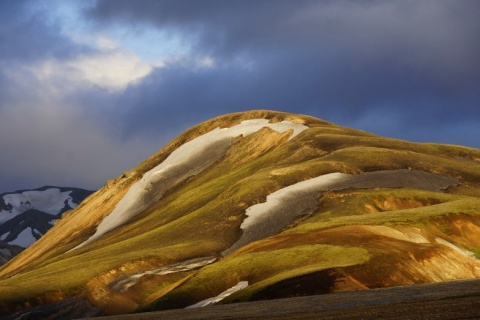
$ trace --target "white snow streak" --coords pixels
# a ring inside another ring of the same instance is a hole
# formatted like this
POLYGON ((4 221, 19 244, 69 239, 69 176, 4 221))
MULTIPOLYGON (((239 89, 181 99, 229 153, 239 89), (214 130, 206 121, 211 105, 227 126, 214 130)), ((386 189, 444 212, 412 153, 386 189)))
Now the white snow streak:
POLYGON ((148 275, 164 275, 173 273, 182 272, 194 269, 199 268, 212 263, 218 259, 215 257, 204 257, 202 258, 198 258, 185 261, 148 271, 140 272, 133 274, 117 280, 110 284, 112 289, 118 292, 123 292, 127 290, 132 286, 138 283, 141 277, 148 275))
POLYGON ((72 198, 70 196, 68 199, 68 205, 71 206, 69 207, 73 209, 77 207, 79 205, 75 203, 74 203, 72 198))
POLYGON ((39 231, 37 229, 33 229, 33 233, 39 237, 39 238, 44 235, 39 231))
POLYGON ((187 309, 190 308, 195 308, 208 306, 208 305, 217 303, 232 294, 245 288, 248 286, 248 281, 242 281, 235 285, 235 286, 228 289, 217 296, 199 302, 193 305, 186 307, 187 309))
POLYGON ((121 225, 162 197, 164 192, 191 176, 196 175, 213 164, 224 155, 230 146, 231 139, 240 135, 247 136, 266 127, 281 133, 293 129, 293 134, 288 138, 291 139, 309 127, 304 125, 286 121, 271 123, 266 119, 254 119, 245 121, 230 128, 217 128, 190 141, 183 144, 174 151, 161 163, 143 175, 142 179, 132 185, 125 195, 117 204, 113 211, 107 216, 102 221, 98 226, 95 234, 74 249, 81 247, 96 240, 109 231, 121 225))
POLYGON ((29 228, 24 229, 17 237, 14 241, 7 242, 12 245, 17 245, 22 247, 25 248, 29 246, 37 240, 33 235, 33 232, 30 226, 29 228))
POLYGON ((469 258, 474 259, 476 259, 475 254, 472 252, 457 246, 443 239, 437 237, 435 240, 438 244, 441 244, 446 246, 469 258))

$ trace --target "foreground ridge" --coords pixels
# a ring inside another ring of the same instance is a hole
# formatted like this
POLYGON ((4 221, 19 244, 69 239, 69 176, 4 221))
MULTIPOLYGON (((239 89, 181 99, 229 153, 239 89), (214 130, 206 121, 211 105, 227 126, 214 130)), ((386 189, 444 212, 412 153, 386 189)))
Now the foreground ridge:
POLYGON ((272 320, 303 319, 314 319, 320 317, 324 319, 348 320, 353 319, 422 319, 426 320, 433 319, 453 320, 462 319, 480 319, 480 294, 480 280, 469 280, 442 283, 418 285, 390 288, 374 289, 367 291, 342 293, 333 295, 322 295, 231 304, 191 310, 186 309, 115 316, 116 317, 99 317, 98 320, 122 319, 120 320, 154 319, 173 320, 177 319, 190 320, 216 319, 227 318, 232 320, 241 319, 268 319, 272 320))

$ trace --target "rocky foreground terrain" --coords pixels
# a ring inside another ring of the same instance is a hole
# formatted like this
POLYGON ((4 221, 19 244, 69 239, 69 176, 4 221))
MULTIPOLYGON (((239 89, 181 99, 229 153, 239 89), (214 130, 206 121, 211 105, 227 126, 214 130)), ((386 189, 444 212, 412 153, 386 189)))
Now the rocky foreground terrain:
MULTIPOLYGON (((257 319, 278 320, 301 319, 345 320, 352 319, 392 319, 445 320, 480 319, 480 280, 412 286, 398 288, 378 289, 366 291, 283 299, 251 302, 209 307, 193 310, 180 310, 116 316, 117 319, 133 320, 148 319, 174 320, 179 319, 188 320, 227 319, 257 319)), ((98 319, 110 320, 114 317, 102 317, 98 319)))

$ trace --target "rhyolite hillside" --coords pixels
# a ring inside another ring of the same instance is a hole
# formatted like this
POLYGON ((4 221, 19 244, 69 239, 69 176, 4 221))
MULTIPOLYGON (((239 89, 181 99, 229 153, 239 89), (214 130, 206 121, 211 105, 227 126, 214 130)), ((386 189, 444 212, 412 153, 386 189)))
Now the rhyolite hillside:
POLYGON ((458 146, 411 142, 381 137, 362 131, 343 127, 308 116, 268 111, 252 111, 225 115, 202 123, 185 132, 138 166, 111 181, 76 208, 63 216, 46 235, 0 269, 0 306, 3 313, 49 304, 71 297, 83 299, 105 314, 204 306, 210 304, 288 297, 480 277, 480 166, 480 150, 458 146))

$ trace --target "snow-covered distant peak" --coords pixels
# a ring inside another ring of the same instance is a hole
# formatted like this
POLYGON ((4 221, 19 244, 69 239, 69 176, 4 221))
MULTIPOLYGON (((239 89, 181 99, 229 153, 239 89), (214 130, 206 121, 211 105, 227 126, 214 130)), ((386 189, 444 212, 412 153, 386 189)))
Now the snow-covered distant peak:
POLYGON ((78 188, 44 186, 37 189, 29 190, 22 190, 0 194, 0 249, 6 249, 10 250, 11 254, 7 254, 0 252, 0 265, 4 263, 43 236, 61 216, 64 212, 74 208, 86 197, 92 193, 92 191, 78 188))
POLYGON ((70 195, 72 191, 66 191, 62 192, 59 188, 50 188, 43 190, 37 190, 25 191, 17 193, 3 194, 3 201, 9 210, 0 211, 0 224, 30 209, 34 209, 53 215, 57 215, 64 209, 66 201, 71 208, 74 208, 76 205, 73 201, 70 195))
POLYGON ((16 194, 8 194, 4 195, 4 200, 6 204, 11 204, 14 208, 21 208, 30 209, 32 208, 55 215, 59 213, 64 206, 66 200, 75 206, 71 200, 70 193, 73 191, 67 191, 63 192, 57 188, 50 188, 42 191, 26 191, 16 194))
POLYGON ((266 127, 281 133, 294 129, 289 140, 309 128, 307 126, 289 121, 283 121, 271 124, 268 119, 253 119, 244 121, 237 125, 227 128, 218 127, 213 130, 185 143, 172 152, 163 162, 144 174, 140 180, 132 185, 125 195, 117 204, 114 210, 104 218, 97 228, 95 234, 75 248, 79 248, 98 239, 107 232, 125 223, 140 212, 160 199, 166 191, 187 178, 198 174, 213 164, 223 156, 231 145, 231 139, 242 135, 245 137, 266 127))

